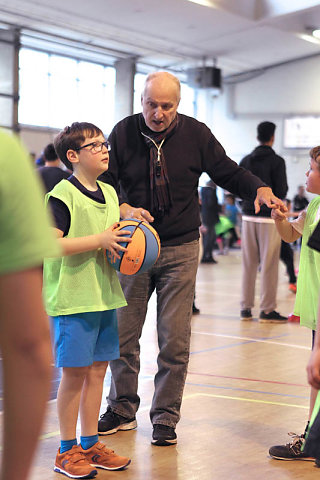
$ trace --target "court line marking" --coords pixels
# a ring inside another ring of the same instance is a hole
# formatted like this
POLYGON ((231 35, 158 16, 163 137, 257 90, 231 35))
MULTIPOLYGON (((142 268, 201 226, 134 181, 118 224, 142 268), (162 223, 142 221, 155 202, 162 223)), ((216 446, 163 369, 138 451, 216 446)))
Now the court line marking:
POLYGON ((218 398, 223 399, 235 400, 240 401, 252 403, 269 404, 271 405, 289 407, 305 409, 309 409, 309 406, 307 406, 292 404, 281 402, 266 401, 266 400, 251 399, 243 397, 236 397, 221 395, 202 393, 197 393, 193 394, 187 395, 183 397, 183 400, 189 399, 195 397, 201 397, 201 396, 218 398))
POLYGON ((235 336, 231 335, 221 334, 205 332, 201 332, 192 330, 192 334, 220 337, 246 341, 254 343, 254 342, 259 343, 264 343, 276 345, 289 347, 301 349, 305 350, 309 350, 311 353, 311 348, 306 346, 299 345, 280 342, 277 342, 266 339, 258 339, 247 337, 235 336))
MULTIPOLYGON (((193 394, 188 394, 183 396, 183 401, 193 399, 199 397, 209 397, 226 400, 230 400, 246 402, 251 403, 266 404, 270 405, 288 407, 304 409, 306 410, 309 409, 309 406, 305 406, 281 402, 268 401, 266 400, 252 399, 244 397, 238 397, 223 395, 203 393, 195 393, 193 394)), ((44 440, 48 439, 53 438, 60 435, 60 431, 49 432, 41 435, 39 440, 44 440)), ((147 405, 138 409, 139 412, 149 411, 151 406, 152 405, 147 405)))
POLYGON ((225 386, 202 384, 192 383, 187 381, 186 384, 191 386, 203 388, 213 389, 230 390, 236 392, 244 392, 262 395, 276 396, 283 397, 298 398, 305 399, 309 399, 309 396, 301 395, 290 394, 279 392, 264 391, 247 389, 245 388, 240 388, 225 386))
POLYGON ((290 386, 295 386, 300 387, 309 388, 309 384, 299 384, 287 382, 274 381, 272 380, 255 379, 244 377, 238 377, 223 375, 205 373, 201 373, 188 371, 187 374, 190 375, 213 377, 226 379, 239 380, 253 382, 267 383, 274 384, 290 386))

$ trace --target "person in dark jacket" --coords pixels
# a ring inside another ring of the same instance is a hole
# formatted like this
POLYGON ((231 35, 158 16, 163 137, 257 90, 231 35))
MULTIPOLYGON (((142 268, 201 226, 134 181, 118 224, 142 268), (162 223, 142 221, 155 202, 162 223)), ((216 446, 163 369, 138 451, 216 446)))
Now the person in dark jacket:
POLYGON ((55 150, 53 143, 49 143, 45 148, 43 152, 44 166, 38 167, 38 172, 40 175, 44 185, 45 193, 47 193, 52 190, 55 185, 59 183, 63 179, 67 179, 73 173, 62 168, 62 164, 55 150))
POLYGON ((200 191, 201 205, 201 212, 202 224, 204 227, 202 235, 203 245, 203 255, 201 261, 203 263, 217 263, 212 254, 216 241, 215 225, 219 222, 219 207, 216 190, 216 186, 212 180, 209 180, 206 184, 206 186, 202 187, 200 191))
POLYGON ((99 433, 105 435, 122 430, 130 430, 137 426, 136 415, 140 402, 138 391, 138 379, 140 364, 140 339, 151 294, 156 291, 157 298, 157 330, 159 350, 157 361, 158 370, 154 378, 155 389, 150 412, 150 416, 153 426, 152 445, 167 446, 177 443, 175 428, 180 418, 180 413, 189 357, 192 307, 199 252, 199 237, 200 215, 198 192, 198 183, 201 173, 206 172, 216 184, 253 203, 258 213, 261 203, 266 203, 269 207, 278 205, 286 210, 283 204, 261 180, 248 171, 240 167, 227 156, 223 148, 206 125, 190 117, 177 113, 180 97, 180 82, 175 76, 167 72, 154 72, 147 76, 141 99, 142 113, 129 116, 114 126, 109 138, 111 145, 109 170, 101 178, 116 188, 120 195, 120 213, 122 218, 130 217, 150 222, 158 232, 161 242, 161 256, 150 270, 137 276, 119 275, 120 280, 128 305, 118 311, 120 358, 110 362, 112 377, 107 410, 99 419, 99 433))
POLYGON ((293 203, 293 210, 296 212, 300 212, 306 208, 308 207, 309 202, 305 195, 305 189, 303 185, 299 185, 297 194, 294 196, 293 203))
MULTIPOLYGON (((260 212, 256 215, 251 201, 243 200, 242 206, 242 288, 240 316, 242 320, 252 320, 252 309, 254 305, 256 276, 260 268, 260 311, 259 320, 263 322, 282 323, 287 321, 287 317, 280 315, 276 310, 276 297, 278 281, 278 269, 281 243, 281 239, 271 218, 271 209, 265 205, 261 207, 260 212)), ((285 161, 272 149, 276 125, 271 122, 266 121, 259 124, 257 128, 257 138, 260 144, 248 155, 241 160, 240 166, 252 172, 268 185, 279 198, 284 199, 288 190, 285 161)))

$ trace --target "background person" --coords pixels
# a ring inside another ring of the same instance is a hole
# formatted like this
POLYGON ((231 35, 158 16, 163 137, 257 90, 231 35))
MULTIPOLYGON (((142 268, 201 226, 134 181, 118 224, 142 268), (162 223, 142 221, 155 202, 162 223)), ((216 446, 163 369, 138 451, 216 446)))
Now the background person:
POLYGON ((121 194, 121 218, 132 217, 151 222, 160 235, 161 251, 159 259, 149 271, 137 276, 119 276, 129 306, 118 311, 120 350, 120 359, 110 362, 112 373, 111 387, 108 398, 109 407, 99 420, 99 433, 104 434, 135 428, 137 424, 135 416, 141 401, 137 393, 140 358, 139 340, 145 319, 149 300, 153 291, 157 292, 157 328, 159 351, 157 362, 158 370, 155 376, 155 390, 149 415, 153 426, 152 443, 161 447, 177 443, 175 428, 180 416, 180 411, 189 357, 192 306, 198 261, 200 216, 198 193, 198 182, 201 174, 206 171, 215 183, 241 197, 255 200, 255 209, 259 212, 261 202, 269 205, 284 205, 262 181, 232 161, 206 125, 190 117, 177 113, 180 97, 180 81, 167 72, 156 72, 148 75, 142 94, 142 113, 127 117, 115 126, 109 138, 112 146, 110 154, 110 169, 102 178, 116 187, 121 194))
POLYGON ((4 413, 3 419, 1 480, 23 480, 27 478, 40 433, 50 389, 52 355, 48 320, 42 304, 42 264, 45 256, 53 256, 60 253, 59 247, 52 233, 43 203, 43 193, 28 155, 15 138, 0 131, 0 313, 0 344, 2 359, 4 393, 3 397, 4 413))
POLYGON ((216 237, 215 226, 219 221, 219 206, 217 196, 215 183, 210 179, 203 188, 200 189, 201 218, 203 227, 202 232, 202 237, 203 253, 201 263, 217 263, 213 256, 213 252, 216 242, 216 237))
POLYGON ((300 212, 304 210, 308 206, 309 202, 305 195, 305 189, 303 185, 299 185, 301 186, 298 186, 298 191, 293 200, 293 208, 294 212, 300 212))
POLYGON ((58 183, 63 179, 67 179, 72 173, 71 171, 67 171, 62 168, 62 163, 57 154, 54 147, 53 143, 49 143, 44 149, 43 154, 44 165, 38 168, 37 170, 40 175, 43 182, 46 193, 52 190, 54 186, 58 183))
MULTIPOLYGON (((241 309, 240 316, 242 320, 252 320, 252 309, 254 305, 256 280, 258 269, 260 269, 260 309, 259 320, 263 322, 282 323, 287 321, 287 317, 283 316, 276 311, 276 300, 278 281, 278 274, 281 240, 271 215, 271 209, 266 206, 262 206, 260 211, 256 216, 252 202, 245 200, 241 203, 242 209, 242 234, 241 238, 242 256, 242 280, 241 309)), ((260 145, 240 161, 240 166, 250 171, 271 187, 277 196, 284 200, 288 189, 285 162, 282 157, 278 156, 272 148, 274 141, 276 124, 267 121, 260 123, 257 127, 257 138, 260 145)))

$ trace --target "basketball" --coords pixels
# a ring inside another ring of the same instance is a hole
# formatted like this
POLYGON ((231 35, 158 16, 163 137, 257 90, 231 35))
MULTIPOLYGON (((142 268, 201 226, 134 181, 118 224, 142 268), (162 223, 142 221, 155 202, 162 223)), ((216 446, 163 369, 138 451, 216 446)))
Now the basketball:
POLYGON ((106 257, 112 267, 123 274, 128 275, 132 275, 145 272, 155 263, 159 256, 160 252, 160 239, 155 229, 146 222, 134 219, 126 219, 119 222, 119 226, 115 230, 127 230, 131 232, 130 237, 133 240, 129 243, 125 242, 121 242, 120 245, 128 249, 126 252, 119 252, 120 258, 113 263, 112 262, 112 256, 110 252, 106 250, 106 257))

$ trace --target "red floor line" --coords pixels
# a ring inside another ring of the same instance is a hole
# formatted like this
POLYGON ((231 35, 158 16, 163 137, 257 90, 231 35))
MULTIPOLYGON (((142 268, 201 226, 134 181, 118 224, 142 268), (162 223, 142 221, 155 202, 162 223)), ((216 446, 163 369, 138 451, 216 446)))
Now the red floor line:
POLYGON ((213 374, 209 374, 193 372, 188 371, 188 374, 191 375, 205 376, 223 378, 229 379, 242 380, 254 382, 268 383, 275 384, 292 386, 305 387, 310 387, 306 384, 299 384, 286 382, 282 382, 269 380, 254 379, 250 378, 238 377, 229 376, 213 374))

